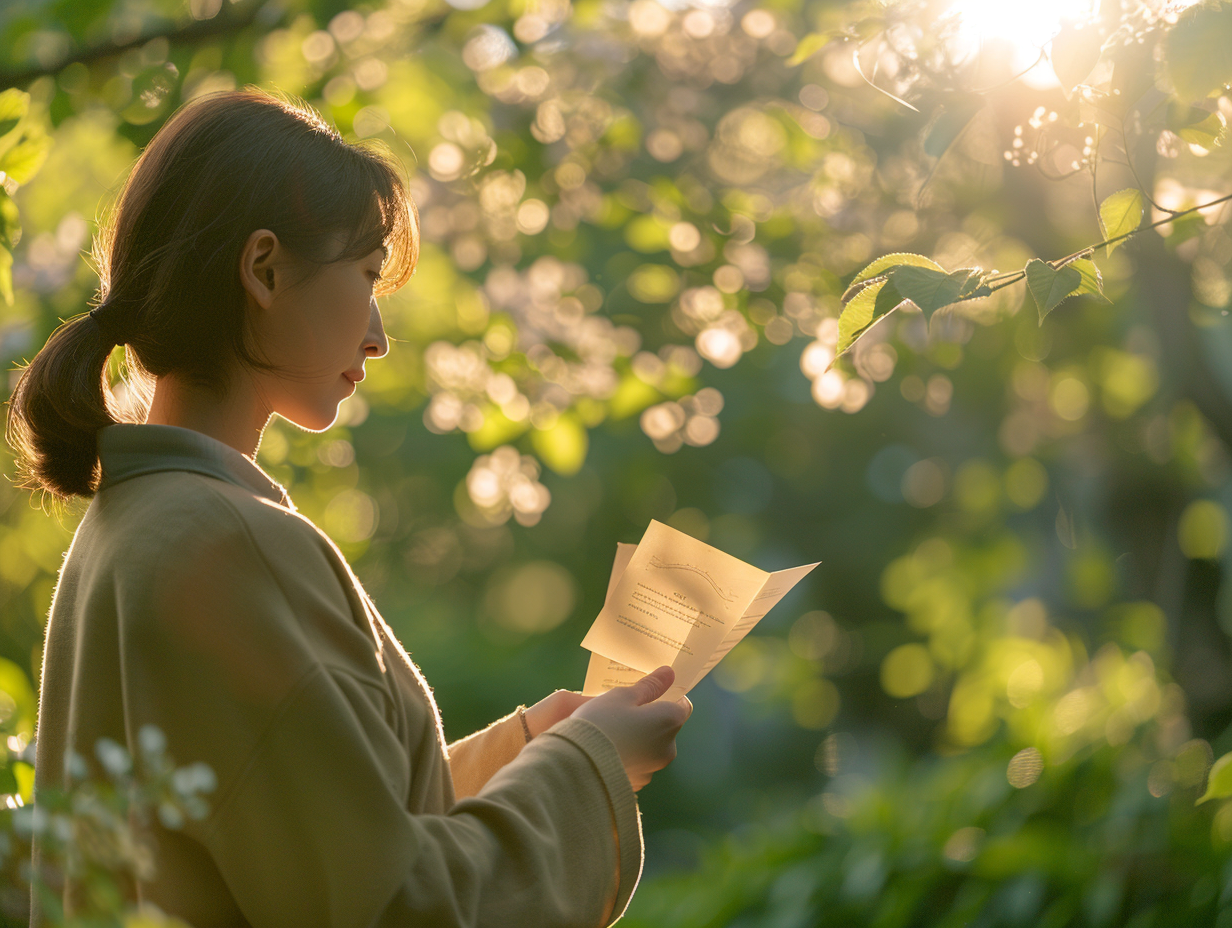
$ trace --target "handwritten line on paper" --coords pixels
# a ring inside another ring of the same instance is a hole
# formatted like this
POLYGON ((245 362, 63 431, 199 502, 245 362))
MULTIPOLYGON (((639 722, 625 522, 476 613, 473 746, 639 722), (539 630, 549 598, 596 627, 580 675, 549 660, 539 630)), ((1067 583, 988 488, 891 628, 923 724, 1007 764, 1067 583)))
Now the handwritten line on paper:
POLYGON ((664 593, 639 584, 639 589, 635 590, 632 599, 658 609, 668 614, 687 622, 695 622, 699 617, 695 610, 690 612, 679 606, 664 593))
POLYGON ((639 582, 638 587, 631 595, 631 601, 649 606, 692 626, 704 625, 708 627, 710 623, 703 620, 708 619, 712 622, 721 622, 714 616, 703 613, 693 607, 686 606, 671 598, 670 594, 652 588, 639 582))
POLYGON ((692 655, 693 652, 688 649, 686 644, 671 638, 643 624, 622 615, 617 619, 620 624, 657 641, 668 645, 678 651, 692 655))
POLYGON ((706 571, 692 565, 665 562, 656 556, 651 556, 650 561, 651 566, 662 569, 679 569, 693 571, 697 573, 711 585, 717 595, 727 602, 733 602, 737 596, 730 590, 725 593, 722 589, 706 571))

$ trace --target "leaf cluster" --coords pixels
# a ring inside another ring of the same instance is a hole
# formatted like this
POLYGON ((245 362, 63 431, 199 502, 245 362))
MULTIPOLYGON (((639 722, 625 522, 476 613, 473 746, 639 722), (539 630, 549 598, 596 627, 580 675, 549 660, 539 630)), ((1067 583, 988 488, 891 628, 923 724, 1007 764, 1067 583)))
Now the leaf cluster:
POLYGON ((18 187, 29 182, 38 172, 47 158, 51 145, 51 139, 38 119, 31 115, 29 93, 13 88, 0 91, 0 297, 11 306, 14 297, 12 279, 13 249, 20 240, 22 231, 18 209, 12 198, 18 187))
MULTIPOLYGON (((36 804, 11 795, 6 809, 0 810, 0 870, 20 870, 23 884, 30 886, 48 924, 70 928, 107 928, 137 924, 185 928, 183 921, 165 916, 154 906, 140 905, 133 893, 138 881, 150 881, 157 867, 156 850, 148 830, 154 821, 171 830, 204 818, 209 811, 205 796, 215 788, 215 776, 208 766, 198 763, 178 768, 166 752, 165 738, 158 728, 147 725, 138 732, 139 752, 136 758, 113 740, 102 738, 95 744, 95 765, 72 752, 66 757, 64 786, 41 786, 36 804), (38 843, 40 870, 33 872, 28 849, 38 843), (70 913, 64 909, 65 887, 72 884, 74 907, 70 913)), ((34 752, 32 745, 19 756, 34 752)))

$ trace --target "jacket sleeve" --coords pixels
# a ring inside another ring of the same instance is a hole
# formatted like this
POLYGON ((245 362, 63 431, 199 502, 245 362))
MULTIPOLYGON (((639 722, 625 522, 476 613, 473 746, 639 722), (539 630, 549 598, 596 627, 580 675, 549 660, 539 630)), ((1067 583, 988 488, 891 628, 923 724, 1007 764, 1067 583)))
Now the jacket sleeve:
POLYGON ((355 717, 370 712, 368 700, 350 701, 330 677, 312 670, 292 694, 278 725, 268 732, 242 781, 237 783, 211 822, 205 841, 252 926, 296 925, 503 928, 599 925, 623 911, 641 866, 636 804, 616 752, 601 732, 585 721, 568 719, 536 739, 493 776, 481 791, 441 815, 408 814, 377 761, 363 730, 380 720, 355 717))
POLYGON ((399 722, 374 636, 357 621, 345 586, 310 526, 290 524, 275 547, 265 525, 253 526, 227 501, 193 514, 186 532, 167 525, 157 581, 137 582, 122 623, 126 725, 131 733, 150 722, 161 727, 178 762, 205 761, 219 778, 207 820, 187 826, 187 835, 201 844, 253 928, 313 925, 347 928, 393 925, 439 928, 575 928, 600 925, 621 915, 640 875, 642 847, 637 803, 614 746, 596 727, 568 718, 522 748, 473 795, 441 814, 412 814, 407 799, 417 774, 397 733, 399 722))
POLYGON ((494 773, 517 756, 527 742, 521 722, 516 711, 488 725, 483 729, 448 745, 448 759, 456 797, 460 799, 475 795, 490 779, 494 773))

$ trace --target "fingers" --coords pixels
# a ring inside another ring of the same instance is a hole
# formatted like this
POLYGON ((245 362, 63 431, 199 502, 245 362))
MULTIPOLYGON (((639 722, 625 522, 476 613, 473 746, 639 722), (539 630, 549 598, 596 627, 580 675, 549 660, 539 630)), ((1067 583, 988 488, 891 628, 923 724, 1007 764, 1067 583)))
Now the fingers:
POLYGON ((634 705, 640 706, 653 702, 666 693, 674 681, 675 675, 671 667, 665 665, 656 669, 628 688, 634 693, 634 705))
POLYGON ((681 696, 675 703, 684 710, 684 716, 683 721, 687 721, 693 711, 693 705, 687 696, 681 696))

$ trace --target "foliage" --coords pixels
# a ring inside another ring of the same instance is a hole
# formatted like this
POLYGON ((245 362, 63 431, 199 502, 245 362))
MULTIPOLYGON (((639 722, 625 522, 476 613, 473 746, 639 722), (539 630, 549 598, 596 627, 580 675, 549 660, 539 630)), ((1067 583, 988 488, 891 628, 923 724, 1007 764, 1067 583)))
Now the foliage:
POLYGON ((12 250, 21 239, 21 228, 18 210, 12 198, 18 187, 28 182, 36 175, 46 158, 51 142, 38 121, 31 118, 29 94, 15 88, 0 90, 0 197, 0 296, 11 306, 14 300, 12 281, 12 250))
MULTIPOLYGON (((828 779, 822 792, 772 823, 750 824, 704 853, 699 870, 653 884, 644 894, 633 925, 673 924, 688 928, 722 925, 1113 925, 1153 926, 1232 923, 1224 886, 1232 829, 1232 802, 1210 819, 1193 806, 1212 762, 1209 743, 1188 738, 1183 691, 1158 671, 1150 653, 1110 641, 1091 658, 1050 623, 1040 600, 1024 599, 1005 612, 1000 596, 1021 569, 1016 541, 1003 537, 986 550, 956 550, 936 537, 886 567, 882 594, 928 637, 928 648, 908 643, 889 652, 882 665, 882 684, 889 694, 929 701, 950 692, 940 751, 929 758, 904 759, 900 746, 876 734, 832 733, 819 746, 815 762, 828 779), (972 559, 982 562, 978 574, 964 569, 972 559)), ((1148 602, 1115 609, 1109 624, 1117 636, 1160 652, 1164 617, 1148 602)), ((1223 783, 1217 766, 1210 783, 1223 783)))
POLYGON ((133 895, 134 880, 151 878, 156 868, 154 848, 145 830, 155 818, 166 828, 178 829, 188 819, 202 819, 209 809, 204 797, 216 783, 211 768, 199 763, 177 768, 166 752, 165 736, 155 726, 145 726, 138 735, 139 753, 135 762, 126 749, 110 739, 99 739, 94 750, 105 779, 92 777, 85 759, 72 752, 66 760, 67 788, 40 788, 37 804, 32 803, 34 745, 29 743, 30 721, 17 714, 0 722, 0 731, 7 739, 0 776, 12 791, 0 796, 0 872, 7 878, 0 890, 0 917, 7 924, 23 920, 33 886, 47 924, 67 928, 120 928, 183 928, 184 922, 167 916, 151 904, 139 904, 133 895), (69 877, 79 889, 75 911, 65 914, 60 890, 69 877), (40 845, 40 872, 33 874, 29 848, 36 837, 40 845))
MULTIPOLYGON (((657 517, 768 569, 820 558, 823 566, 700 686, 676 763, 643 792, 649 870, 628 917, 632 923, 686 925, 909 924, 1223 924, 1232 823, 1222 763, 1198 806, 1212 758, 1232 750, 1228 516, 1232 403, 1226 119, 1228 4, 1102 3, 1094 15, 1048 24, 1034 44, 975 34, 942 0, 702 5, 503 0, 479 6, 426 1, 67 2, 0 11, 0 102, 24 113, 16 131, 47 154, 0 203, 14 280, 12 306, 0 306, 0 354, 11 366, 32 355, 61 318, 85 311, 98 279, 82 257, 98 213, 138 151, 180 101, 252 81, 306 96, 351 137, 385 141, 404 160, 423 221, 424 254, 413 284, 381 305, 394 345, 325 436, 272 425, 259 459, 341 546, 435 687, 452 737, 559 686, 579 686, 586 661, 576 644, 600 604, 613 549, 657 517)), ((28 727, 52 583, 80 509, 54 519, 0 485, 0 655, 0 683, 28 727)))
MULTIPOLYGON (((905 765, 898 759, 854 760, 814 802, 776 821, 749 825, 705 851, 699 871, 666 879, 646 888, 632 926, 673 924, 686 928, 721 925, 900 926, 1122 925, 1151 926, 1226 925, 1232 918, 1218 893, 1227 869, 1209 854, 1204 818, 1192 810, 1193 788, 1173 797, 1153 797, 1148 766, 1133 750, 1105 748, 1049 768, 1044 780, 1017 790, 1006 780, 1022 768, 1038 773, 1039 758, 983 749, 958 757, 928 759, 905 765)), ((827 753, 843 753, 839 741, 827 753)))

